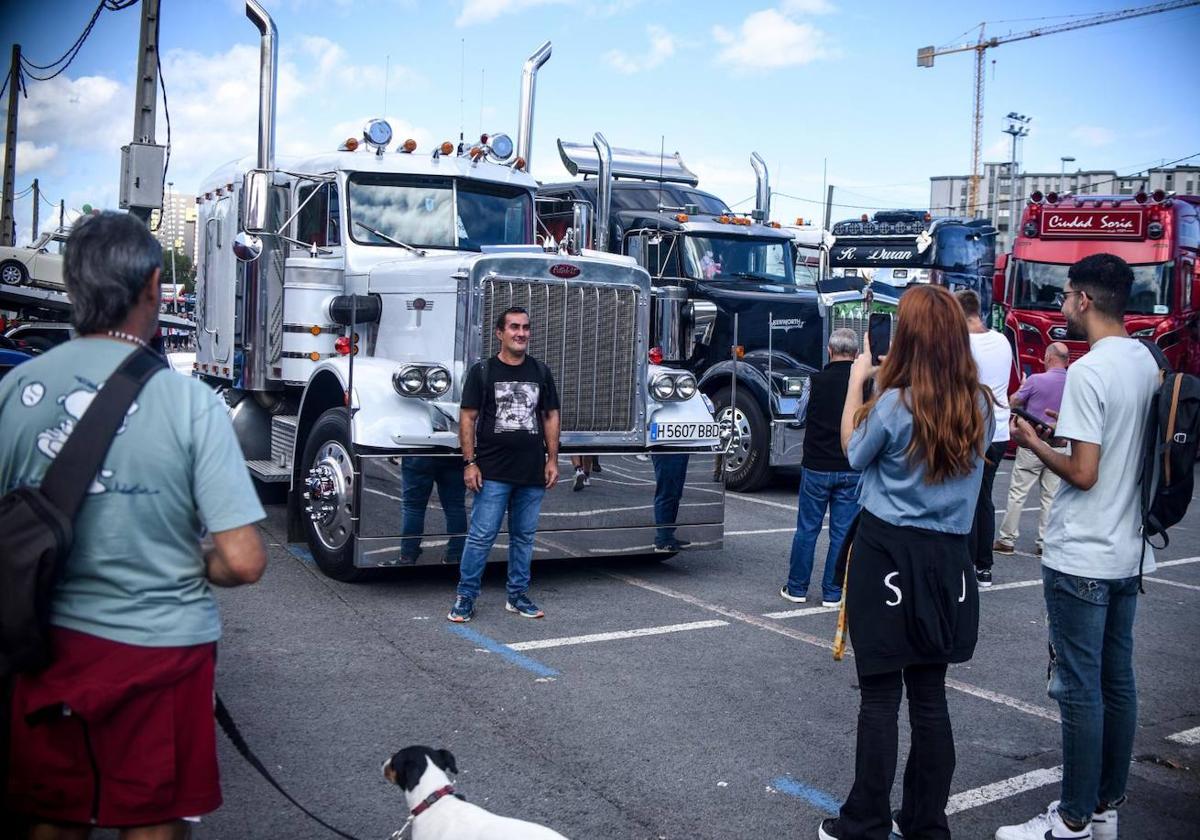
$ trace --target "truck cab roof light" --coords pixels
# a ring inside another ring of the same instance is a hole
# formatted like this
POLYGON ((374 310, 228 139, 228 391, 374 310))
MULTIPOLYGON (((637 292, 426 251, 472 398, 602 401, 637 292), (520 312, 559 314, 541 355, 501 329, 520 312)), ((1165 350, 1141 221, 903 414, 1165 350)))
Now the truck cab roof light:
POLYGON ((513 168, 516 170, 521 171, 525 171, 527 165, 526 161, 523 157, 519 156, 514 159, 513 168))
POLYGON ((410 154, 416 150, 417 146, 417 142, 414 139, 410 138, 405 140, 400 149, 401 152, 410 154))
POLYGON ((1034 190, 1029 199, 1034 203, 1040 203, 1043 201, 1044 197, 1043 193, 1038 190, 1034 190))
POLYGON ((356 138, 350 137, 345 140, 338 150, 341 151, 346 151, 353 152, 357 150, 359 142, 356 138))
POLYGON ((1051 191, 1046 194, 1046 201, 1051 204, 1057 204, 1059 201, 1059 195, 1056 191, 1051 191))
POLYGON ((444 141, 439 148, 441 155, 446 156, 452 155, 454 153, 455 147, 451 141, 444 141))
POLYGON ((720 215, 722 216, 715 217, 714 220, 717 223, 722 224, 726 224, 730 223, 730 217, 726 215, 720 215))
POLYGON ((674 217, 675 221, 682 223, 688 222, 690 217, 684 213, 677 213, 674 217))
POLYGON ((1159 203, 1163 202, 1166 198, 1166 194, 1164 190, 1160 189, 1153 190, 1152 197, 1155 203, 1159 203))
POLYGON ((1139 191, 1135 196, 1135 201, 1140 204, 1145 204, 1148 199, 1147 194, 1143 191, 1139 191))

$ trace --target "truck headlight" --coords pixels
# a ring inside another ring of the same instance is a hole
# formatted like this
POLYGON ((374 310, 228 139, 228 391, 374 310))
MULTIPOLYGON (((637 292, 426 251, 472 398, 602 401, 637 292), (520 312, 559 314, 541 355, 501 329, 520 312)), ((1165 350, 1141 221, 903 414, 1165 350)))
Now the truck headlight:
POLYGON ((404 396, 414 396, 420 393, 425 385, 425 377, 422 368, 414 365, 403 367, 393 375, 393 386, 398 393, 404 396))
POLYGON ((684 401, 691 399, 696 394, 697 386, 695 378, 690 374, 683 374, 675 378, 675 395, 679 400, 684 401))
POLYGON ((673 377, 665 374, 659 374, 651 381, 651 391, 654 397, 661 401, 670 400, 675 394, 676 385, 673 377))
POLYGON ((425 384, 431 394, 435 396, 440 396, 449 391, 452 382, 450 374, 448 370, 442 367, 433 367, 425 376, 425 384))
POLYGON ((783 383, 782 394, 789 396, 799 396, 803 394, 806 377, 796 377, 788 376, 783 378, 783 383))

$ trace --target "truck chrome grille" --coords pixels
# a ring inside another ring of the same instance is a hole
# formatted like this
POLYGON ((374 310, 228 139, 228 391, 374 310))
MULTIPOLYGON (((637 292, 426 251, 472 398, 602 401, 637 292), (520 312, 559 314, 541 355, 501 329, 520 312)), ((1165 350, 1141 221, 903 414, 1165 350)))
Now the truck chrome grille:
POLYGON ((496 355, 500 348, 493 326, 500 313, 515 305, 529 310, 532 330, 528 352, 549 366, 560 394, 562 431, 625 432, 633 430, 636 412, 637 291, 629 288, 489 278, 484 284, 482 357, 496 355))

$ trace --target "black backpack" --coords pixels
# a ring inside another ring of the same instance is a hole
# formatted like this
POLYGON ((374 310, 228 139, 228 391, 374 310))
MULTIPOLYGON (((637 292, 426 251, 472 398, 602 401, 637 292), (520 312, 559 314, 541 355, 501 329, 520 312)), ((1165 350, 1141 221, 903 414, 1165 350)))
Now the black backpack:
POLYGON ((73 521, 135 397, 149 378, 166 366, 163 358, 148 350, 138 348, 120 364, 93 399, 37 487, 20 487, 0 498, 0 534, 5 535, 0 545, 0 677, 39 670, 50 663, 49 622, 52 596, 73 543, 73 521))
POLYGON ((1160 381, 1152 400, 1147 425, 1140 476, 1142 527, 1143 541, 1156 548, 1164 548, 1169 544, 1168 529, 1182 520, 1192 497, 1194 485, 1194 469, 1200 443, 1200 378, 1186 373, 1173 372, 1164 354, 1154 342, 1142 340, 1160 368, 1160 381), (1156 545, 1153 540, 1161 536, 1161 545, 1156 545))

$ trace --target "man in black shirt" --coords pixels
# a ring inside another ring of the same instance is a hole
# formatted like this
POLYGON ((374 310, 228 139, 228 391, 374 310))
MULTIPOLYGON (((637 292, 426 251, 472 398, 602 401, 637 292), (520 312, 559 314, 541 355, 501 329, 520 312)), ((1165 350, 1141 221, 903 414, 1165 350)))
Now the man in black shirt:
POLYGON ((458 623, 469 621, 474 613, 484 567, 507 511, 509 515, 509 549, 506 610, 535 619, 545 615, 528 596, 533 545, 544 492, 556 484, 559 437, 559 397, 549 369, 527 353, 531 327, 527 310, 515 306, 502 313, 494 326, 502 347, 497 356, 478 362, 471 368, 464 384, 460 412, 460 442, 464 460, 464 485, 476 493, 465 549, 462 558, 456 600, 447 618, 458 623))
POLYGON ((805 603, 814 563, 815 547, 827 506, 830 512, 829 543, 822 581, 822 606, 837 606, 842 596, 841 581, 835 579, 836 561, 848 529, 859 509, 857 494, 859 473, 852 470, 841 447, 840 426, 849 380, 850 368, 859 350, 858 338, 851 329, 841 328, 831 332, 828 348, 830 361, 823 370, 812 377, 805 434, 796 528, 791 551, 789 577, 779 595, 794 603, 805 603))

